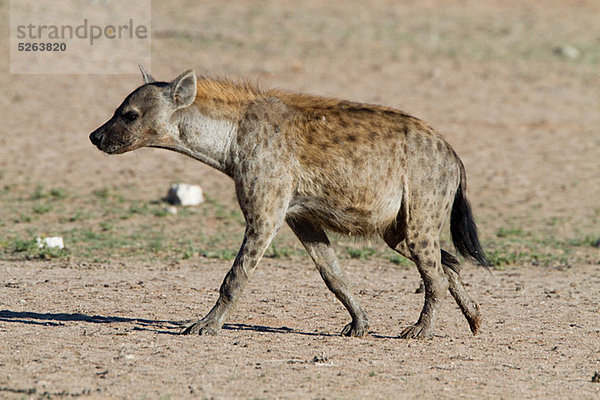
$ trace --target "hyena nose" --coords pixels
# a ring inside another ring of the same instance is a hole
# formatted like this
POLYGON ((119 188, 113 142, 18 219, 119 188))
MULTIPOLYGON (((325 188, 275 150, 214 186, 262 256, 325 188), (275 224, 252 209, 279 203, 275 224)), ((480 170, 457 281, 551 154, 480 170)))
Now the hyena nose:
POLYGON ((104 134, 100 129, 98 129, 96 130, 90 134, 89 138, 92 143, 96 146, 99 146, 102 141, 104 134))

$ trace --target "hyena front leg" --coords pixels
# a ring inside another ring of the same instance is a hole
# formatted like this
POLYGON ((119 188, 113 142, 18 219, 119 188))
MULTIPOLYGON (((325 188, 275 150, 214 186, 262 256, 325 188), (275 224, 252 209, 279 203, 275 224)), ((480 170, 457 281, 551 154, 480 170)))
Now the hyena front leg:
POLYGON ((352 294, 349 283, 340 269, 336 255, 325 233, 322 228, 318 227, 304 219, 287 219, 288 224, 303 244, 317 268, 327 286, 343 304, 350 314, 352 318, 352 322, 346 325, 340 335, 347 336, 362 336, 366 335, 369 326, 368 317, 352 294))
POLYGON ((216 335, 219 331, 224 323, 227 315, 233 309, 251 274, 254 270, 272 239, 277 229, 266 231, 258 231, 253 227, 248 226, 246 230, 244 240, 232 267, 227 274, 220 288, 220 294, 216 303, 209 313, 202 319, 188 326, 183 332, 183 334, 216 335))
MULTIPOLYGON (((284 199, 280 198, 270 203, 264 200, 274 197, 262 192, 263 196, 254 196, 250 199, 246 198, 241 200, 247 223, 243 242, 231 269, 227 274, 220 288, 220 294, 216 303, 209 313, 202 319, 190 325, 184 330, 182 334, 216 335, 222 327, 229 312, 233 309, 251 274, 255 269, 262 256, 275 235, 284 222, 287 205, 284 199)), ((270 187, 275 191, 278 187, 270 187)))

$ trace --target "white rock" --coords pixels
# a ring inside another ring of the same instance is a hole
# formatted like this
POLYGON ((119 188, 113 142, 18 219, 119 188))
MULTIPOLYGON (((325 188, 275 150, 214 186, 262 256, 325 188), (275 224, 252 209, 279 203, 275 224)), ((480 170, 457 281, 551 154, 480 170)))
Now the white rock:
POLYGON ((55 248, 64 249, 64 242, 62 237, 47 237, 43 238, 43 239, 38 237, 37 239, 36 237, 37 244, 39 248, 55 248))
POLYGON ((168 206, 164 209, 166 213, 172 215, 176 215, 178 212, 177 207, 173 206, 168 206))
POLYGON ((204 202, 203 193, 202 189, 199 186, 182 183, 177 184, 172 184, 169 189, 167 196, 167 201, 172 204, 176 205, 187 206, 195 206, 200 204, 204 202))
POLYGON ((581 53, 581 51, 577 48, 571 45, 565 45, 554 48, 554 53, 563 57, 570 59, 576 59, 580 57, 581 53))

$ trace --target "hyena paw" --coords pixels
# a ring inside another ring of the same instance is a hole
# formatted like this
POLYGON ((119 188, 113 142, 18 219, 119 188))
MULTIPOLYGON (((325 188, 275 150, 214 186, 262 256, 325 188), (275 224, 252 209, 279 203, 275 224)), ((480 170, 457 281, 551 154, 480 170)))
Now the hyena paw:
POLYGON ((182 332, 183 335, 190 335, 194 334, 199 335, 216 335, 220 332, 220 327, 218 327, 217 323, 212 320, 207 320, 203 319, 198 321, 187 326, 182 332))
POLYGON ((361 337, 367 335, 369 325, 367 321, 353 321, 346 325, 341 332, 341 336, 356 337, 361 337))
POLYGON ((408 327, 403 330, 400 335, 400 338, 405 339, 421 339, 428 338, 432 337, 432 333, 430 329, 422 324, 417 323, 417 324, 408 327))

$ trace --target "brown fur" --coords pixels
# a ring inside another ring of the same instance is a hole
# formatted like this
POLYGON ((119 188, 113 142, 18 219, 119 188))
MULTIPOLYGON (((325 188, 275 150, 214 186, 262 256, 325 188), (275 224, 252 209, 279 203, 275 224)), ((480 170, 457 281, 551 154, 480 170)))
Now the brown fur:
MULTIPOLYGON (((451 146, 425 122, 400 111, 385 107, 275 90, 263 91, 251 84, 197 77, 189 70, 170 83, 155 83, 143 72, 147 84, 132 93, 117 110, 113 118, 91 135, 91 141, 104 151, 119 153, 143 146, 167 148, 196 158, 224 172, 234 180, 238 199, 247 223, 244 240, 233 266, 224 280, 217 303, 205 318, 191 325, 184 333, 215 334, 219 330, 265 250, 283 223, 287 222, 306 248, 327 285, 349 311, 353 321, 342 330, 343 335, 360 336, 368 332, 368 319, 352 293, 325 232, 332 231, 357 237, 380 237, 394 250, 414 261, 425 283, 425 304, 418 322, 402 332, 403 337, 426 337, 432 334, 435 315, 444 292, 448 287, 476 334, 481 319, 477 304, 470 299, 458 274, 458 260, 440 248, 439 234, 457 200, 472 224, 472 216, 464 195, 465 179, 463 166, 451 146), (132 113, 139 115, 134 121, 123 121, 132 113)), ((473 225, 474 243, 479 247, 473 225)))

